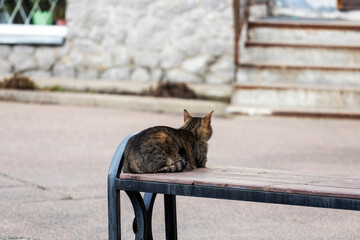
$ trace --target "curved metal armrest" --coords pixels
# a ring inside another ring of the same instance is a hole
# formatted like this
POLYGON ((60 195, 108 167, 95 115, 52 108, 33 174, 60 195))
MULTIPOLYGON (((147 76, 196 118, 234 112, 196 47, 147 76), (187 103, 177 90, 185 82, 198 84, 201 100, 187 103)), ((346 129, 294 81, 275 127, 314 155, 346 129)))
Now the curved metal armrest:
POLYGON ((109 233, 109 239, 113 240, 114 239, 121 239, 121 235, 120 231, 121 227, 119 227, 120 223, 120 217, 119 219, 120 209, 120 195, 116 188, 116 179, 119 175, 121 171, 123 163, 122 161, 122 157, 129 139, 137 133, 135 133, 126 137, 120 144, 115 152, 110 165, 108 173, 108 211, 109 233))
POLYGON ((137 134, 138 133, 133 133, 125 138, 119 145, 114 154, 109 168, 108 175, 108 184, 111 180, 115 181, 116 177, 120 174, 122 167, 123 163, 122 162, 122 157, 126 147, 128 140, 133 136, 137 134))

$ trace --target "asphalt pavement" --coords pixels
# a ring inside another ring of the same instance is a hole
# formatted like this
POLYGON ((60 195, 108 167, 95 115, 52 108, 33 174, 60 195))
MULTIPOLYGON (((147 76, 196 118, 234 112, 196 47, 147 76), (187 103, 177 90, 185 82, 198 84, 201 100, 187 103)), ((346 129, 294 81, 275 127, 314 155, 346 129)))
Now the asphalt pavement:
MULTIPOLYGON (((122 108, 77 106, 24 104, 25 103, 0 102, 0 239, 107 239, 107 202, 106 185, 108 168, 114 151, 123 138, 132 133, 156 125, 165 125, 173 127, 181 127, 183 119, 182 109, 178 109, 178 114, 170 114, 128 110, 122 108)), ((287 170, 309 173, 360 176, 360 120, 352 120, 312 118, 251 117, 214 117, 212 122, 214 133, 209 143, 208 165, 245 167, 287 170)), ((360 239, 360 212, 350 211, 221 200, 177 197, 178 239, 334 239, 360 239)), ((130 203, 125 194, 121 194, 123 239, 133 239, 132 228, 133 213, 130 203)), ((164 223, 163 200, 160 195, 155 203, 153 225, 154 239, 164 239, 164 223)))

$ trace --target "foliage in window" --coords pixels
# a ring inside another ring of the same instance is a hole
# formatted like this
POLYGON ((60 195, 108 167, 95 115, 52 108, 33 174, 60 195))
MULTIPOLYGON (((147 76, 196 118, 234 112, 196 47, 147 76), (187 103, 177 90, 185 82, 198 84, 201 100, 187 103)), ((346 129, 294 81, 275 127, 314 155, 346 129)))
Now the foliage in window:
POLYGON ((55 25, 65 25, 65 20, 66 0, 0 0, 0 23, 20 24, 55 25))

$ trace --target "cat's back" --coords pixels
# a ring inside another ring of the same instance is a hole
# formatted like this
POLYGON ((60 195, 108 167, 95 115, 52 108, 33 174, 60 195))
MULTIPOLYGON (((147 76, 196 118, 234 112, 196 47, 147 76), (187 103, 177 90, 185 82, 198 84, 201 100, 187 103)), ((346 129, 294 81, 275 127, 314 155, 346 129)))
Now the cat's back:
POLYGON ((157 143, 168 144, 172 145, 181 142, 185 140, 189 141, 191 136, 185 131, 181 129, 175 129, 170 127, 164 126, 156 126, 144 130, 138 133, 129 139, 127 146, 127 151, 132 150, 139 151, 145 147, 149 147, 157 143))

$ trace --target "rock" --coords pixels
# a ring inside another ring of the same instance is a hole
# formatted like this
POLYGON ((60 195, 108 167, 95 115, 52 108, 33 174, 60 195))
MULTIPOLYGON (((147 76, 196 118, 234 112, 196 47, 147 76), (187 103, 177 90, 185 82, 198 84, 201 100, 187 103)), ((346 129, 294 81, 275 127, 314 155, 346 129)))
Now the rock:
POLYGON ((84 54, 80 52, 76 51, 78 50, 74 50, 70 52, 70 53, 66 59, 63 59, 63 62, 67 62, 72 65, 76 69, 74 70, 81 71, 84 67, 84 54))
MULTIPOLYGON (((193 21, 201 21, 201 20, 206 14, 206 12, 204 8, 201 8, 197 7, 199 8, 194 8, 189 11, 185 13, 184 13, 182 17, 188 21, 190 20, 193 21)), ((194 2, 193 0, 191 1, 194 2)))
POLYGON ((159 57, 158 54, 151 52, 139 52, 135 54, 135 57, 134 61, 136 66, 141 67, 146 67, 153 68, 157 66, 159 61, 159 57))
POLYGON ((173 6, 174 5, 170 3, 172 2, 164 1, 159 1, 151 5, 150 10, 151 8, 150 13, 154 16, 160 18, 164 20, 172 20, 180 11, 180 9, 173 6))
POLYGON ((205 55, 201 55, 199 56, 198 56, 188 59, 185 60, 182 65, 182 69, 186 70, 186 71, 198 74, 204 74, 207 68, 207 65, 210 59, 209 56, 205 55))
POLYGON ((38 67, 37 62, 34 56, 30 54, 25 54, 27 53, 22 54, 16 53, 15 55, 14 51, 9 57, 8 59, 10 63, 14 66, 14 71, 17 72, 21 72, 23 71, 36 69, 38 67))
POLYGON ((96 55, 90 55, 84 56, 84 66, 87 68, 91 68, 95 69, 99 71, 104 71, 104 70, 112 67, 112 63, 111 56, 110 56, 106 54, 98 54, 96 55))
POLYGON ((104 30, 103 26, 95 26, 89 29, 89 31, 88 39, 89 39, 97 43, 101 43, 104 38, 105 34, 105 30, 104 30))
POLYGON ((127 46, 134 47, 132 48, 139 49, 145 49, 148 47, 149 43, 146 38, 144 40, 143 35, 135 31, 131 31, 127 33, 129 34, 128 35, 125 42, 127 46))
POLYGON ((225 80, 225 82, 230 82, 233 80, 234 76, 234 70, 235 66, 233 60, 234 59, 230 56, 225 56, 220 59, 212 66, 211 65, 210 72, 213 74, 225 80))
POLYGON ((0 70, 1 74, 8 73, 12 72, 11 71, 11 64, 7 61, 1 58, 0 59, 0 70))
POLYGON ((119 7, 114 11, 112 11, 109 17, 109 26, 113 25, 117 25, 120 27, 124 27, 132 29, 134 29, 135 26, 140 16, 139 16, 138 12, 136 12, 130 11, 123 6, 127 1, 122 1, 121 6, 119 7))
POLYGON ((148 6, 149 8, 149 3, 151 3, 154 1, 152 0, 132 0, 130 1, 121 1, 121 6, 122 8, 127 10, 128 12, 129 10, 135 12, 140 17, 144 15, 149 11, 148 6))
POLYGON ((87 39, 75 38, 77 39, 73 40, 73 49, 77 49, 76 50, 85 54, 96 54, 101 52, 100 46, 92 41, 87 39))
POLYGON ((230 41, 233 39, 229 38, 232 36, 233 31, 231 30, 231 26, 227 27, 226 28, 220 18, 212 18, 214 17, 210 15, 208 15, 200 22, 197 30, 197 34, 201 36, 206 36, 206 39, 213 38, 218 38, 220 37, 230 41))
POLYGON ((157 51, 161 51, 163 49, 167 46, 169 41, 168 34, 167 32, 159 32, 154 34, 149 38, 148 39, 148 43, 147 48, 153 50, 157 51))
POLYGON ((87 16, 87 23, 91 26, 100 26, 102 27, 106 25, 108 21, 110 13, 110 10, 107 9, 103 7, 100 9, 102 10, 98 9, 89 12, 89 16, 87 16))
POLYGON ((205 77, 206 83, 213 84, 228 84, 232 82, 232 81, 227 79, 227 80, 215 75, 211 74, 205 77))
POLYGON ((188 37, 186 38, 178 39, 175 41, 173 41, 173 44, 175 48, 179 50, 186 56, 194 56, 199 53, 199 48, 200 42, 199 44, 198 40, 193 37, 188 37))
POLYGON ((104 71, 101 75, 101 79, 113 81, 129 80, 130 76, 130 70, 129 68, 121 67, 123 68, 118 67, 120 68, 111 68, 104 71))
POLYGON ((79 72, 78 71, 78 76, 76 76, 80 79, 98 79, 99 77, 99 72, 94 69, 86 69, 84 70, 83 70, 79 72))
POLYGON ((36 49, 35 56, 37 60, 38 64, 38 65, 41 70, 49 70, 51 67, 55 62, 56 57, 55 53, 54 48, 50 47, 39 47, 36 49))
POLYGON ((180 18, 176 18, 172 23, 170 28, 172 36, 173 36, 176 38, 181 38, 192 35, 196 30, 196 26, 195 22, 187 20, 187 19, 180 18))
POLYGON ((172 48, 167 48, 163 50, 161 54, 161 68, 165 69, 169 69, 174 68, 180 66, 182 59, 183 61, 184 55, 172 48))
POLYGON ((218 40, 209 38, 211 39, 207 40, 207 42, 206 40, 202 47, 201 52, 205 54, 209 54, 217 57, 223 55, 225 52, 225 43, 222 42, 218 40))
POLYGON ((86 39, 89 33, 89 29, 84 27, 83 26, 80 22, 73 21, 69 21, 68 18, 66 23, 67 27, 67 34, 66 38, 69 40, 81 39, 86 39))
POLYGON ((12 54, 20 54, 24 56, 25 55, 30 55, 34 53, 35 49, 35 47, 30 46, 26 46, 16 45, 13 47, 13 51, 12 54))
POLYGON ((136 68, 132 74, 131 77, 131 81, 142 82, 146 82, 150 81, 150 76, 147 70, 143 68, 136 68))
POLYGON ((197 3, 198 5, 197 1, 191 0, 179 0, 175 1, 176 4, 176 8, 177 8, 182 12, 194 9, 194 8, 196 9, 198 8, 197 3))
POLYGON ((206 9, 211 10, 222 10, 226 8, 227 6, 228 8, 228 3, 229 1, 210 0, 202 0, 202 4, 206 9))
POLYGON ((145 40, 148 36, 149 37, 158 32, 163 31, 167 28, 167 23, 164 21, 157 18, 151 17, 147 17, 140 19, 137 24, 135 31, 142 35, 142 36, 145 40))
POLYGON ((86 1, 75 1, 71 0, 73 1, 67 1, 66 12, 66 16, 67 22, 70 21, 74 21, 78 23, 82 23, 85 19, 87 19, 89 12, 94 11, 92 10, 96 7, 93 5, 87 4, 86 1))
POLYGON ((50 71, 38 70, 33 70, 29 71, 26 71, 22 73, 26 76, 27 76, 35 78, 36 77, 46 78, 51 77, 51 73, 50 71))
POLYGON ((109 24, 107 27, 107 28, 106 32, 110 34, 110 36, 114 38, 117 42, 119 45, 119 43, 123 43, 127 35, 127 32, 124 26, 117 24, 109 24))
POLYGON ((152 70, 151 73, 151 81, 154 82, 159 82, 163 77, 163 71, 160 69, 154 69, 156 70, 152 70))
POLYGON ((128 49, 128 48, 122 46, 118 46, 113 49, 113 62, 115 66, 123 66, 129 63, 130 63, 131 59, 131 55, 128 49))
POLYGON ((122 46, 122 44, 118 44, 115 38, 114 38, 109 35, 108 35, 102 40, 101 45, 101 51, 103 54, 110 55, 114 52, 114 48, 119 47, 117 46, 122 46))
POLYGON ((102 4, 103 4, 109 7, 116 7, 119 3, 119 1, 117 0, 102 0, 101 3, 102 4))
POLYGON ((54 48, 56 57, 56 60, 61 60, 63 58, 69 53, 70 49, 70 45, 72 45, 68 42, 70 41, 66 41, 64 45, 54 48))
POLYGON ((12 49, 10 46, 4 45, 0 45, 0 57, 6 57, 11 53, 12 49))
POLYGON ((177 82, 196 83, 202 83, 203 81, 200 77, 193 74, 182 71, 178 69, 173 69, 175 70, 170 70, 167 74, 164 80, 177 82))
POLYGON ((70 78, 74 78, 76 75, 75 69, 72 64, 68 63, 57 63, 59 64, 55 64, 53 68, 53 75, 57 77, 63 77, 70 78))

